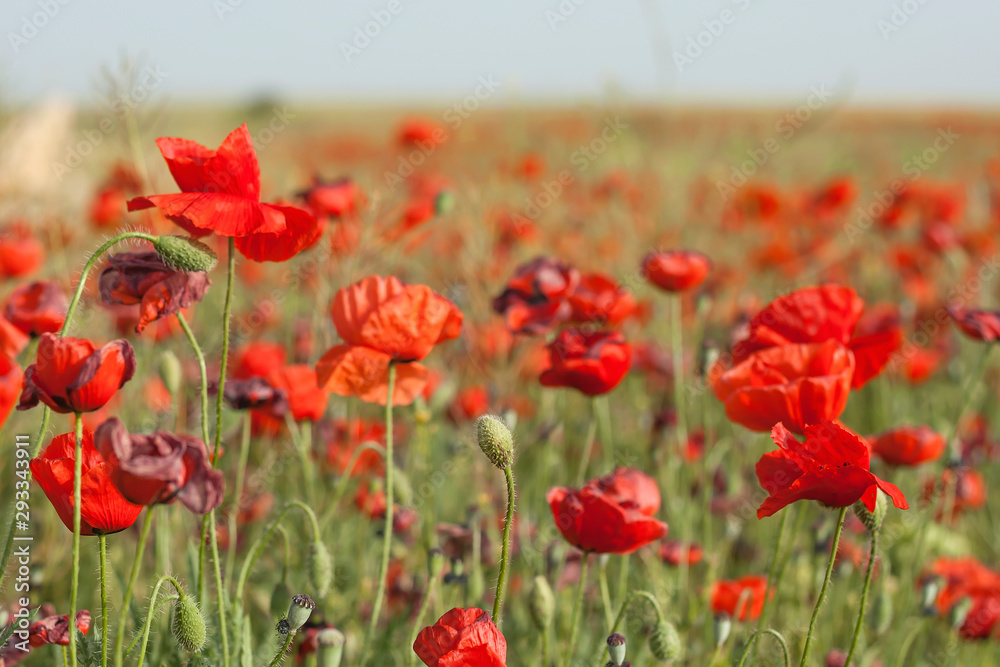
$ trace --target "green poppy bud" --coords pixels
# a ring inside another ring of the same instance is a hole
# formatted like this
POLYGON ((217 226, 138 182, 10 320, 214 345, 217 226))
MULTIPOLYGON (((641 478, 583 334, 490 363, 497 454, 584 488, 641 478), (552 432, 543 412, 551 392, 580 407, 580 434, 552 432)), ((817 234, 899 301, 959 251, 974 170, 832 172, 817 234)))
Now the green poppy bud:
POLYGON ((171 629, 175 641, 186 651, 192 653, 197 653, 201 651, 207 641, 207 625, 200 609, 194 599, 189 596, 179 598, 174 608, 171 629))
POLYGON ((555 600, 552 590, 544 576, 535 576, 529 599, 529 612, 536 628, 539 632, 547 630, 550 626, 554 615, 555 600))
POLYGON ((311 544, 307 560, 307 574, 310 585, 314 588, 315 594, 321 599, 325 598, 330 589, 333 575, 333 559, 323 542, 316 540, 311 544))
POLYGON ((164 263, 175 270, 190 272, 210 271, 217 265, 217 256, 211 248, 203 243, 192 238, 166 235, 168 236, 160 236, 153 242, 154 248, 164 263))
POLYGON ((335 628, 330 627, 320 630, 316 636, 316 640, 318 645, 317 656, 317 663, 318 667, 339 667, 341 663, 346 639, 343 633, 335 628))
POLYGON ((856 501, 853 506, 853 510, 857 517, 869 530, 873 532, 880 529, 885 517, 887 509, 887 502, 885 493, 878 489, 876 491, 877 498, 874 512, 870 512, 861 500, 856 501))
POLYGON ((487 414, 480 417, 477 421, 478 444, 485 455, 497 468, 503 470, 512 466, 514 458, 513 436, 507 426, 499 417, 487 414))
POLYGON ((160 377, 168 391, 173 396, 177 396, 182 386, 183 380, 183 372, 181 363, 176 355, 172 351, 168 350, 160 354, 158 368, 160 377))
POLYGON ((626 640, 624 636, 618 633, 612 633, 607 639, 607 643, 609 655, 612 664, 616 667, 620 667, 625 660, 626 652, 626 640))
POLYGON ((664 662, 669 662, 677 660, 682 656, 682 646, 680 637, 674 625, 665 621, 660 621, 654 629, 649 638, 649 642, 650 650, 657 659, 664 662))

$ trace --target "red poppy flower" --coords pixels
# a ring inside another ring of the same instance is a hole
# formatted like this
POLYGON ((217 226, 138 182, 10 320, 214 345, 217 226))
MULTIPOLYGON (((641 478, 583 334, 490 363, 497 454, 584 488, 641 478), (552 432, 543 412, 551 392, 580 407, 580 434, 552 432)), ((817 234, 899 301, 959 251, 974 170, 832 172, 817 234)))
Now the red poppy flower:
POLYGON ((957 307, 949 307, 948 312, 958 328, 967 336, 973 339, 985 342, 995 342, 1000 340, 1000 312, 994 311, 980 310, 957 307))
MULTIPOLYGON (((65 615, 54 615, 46 617, 31 624, 28 637, 29 645, 35 649, 47 644, 69 646, 69 614, 65 615)), ((91 613, 86 610, 79 610, 75 614, 77 631, 85 635, 89 630, 91 623, 91 613)))
POLYGON ((964 511, 980 509, 986 505, 987 492, 986 485, 982 475, 976 470, 967 467, 945 468, 937 479, 932 479, 925 484, 923 496, 926 501, 937 497, 943 505, 936 515, 938 519, 942 518, 946 501, 951 503, 952 510, 950 519, 953 520, 964 511), (949 496, 945 495, 946 489, 949 496))
POLYGON ((433 625, 420 630, 412 649, 427 667, 506 667, 507 644, 503 635, 490 618, 487 612, 478 608, 454 608, 447 612, 433 625))
POLYGON ((286 363, 286 352, 284 346, 280 343, 265 341, 256 341, 241 347, 233 354, 231 377, 235 379, 248 379, 252 377, 261 377, 265 378, 285 367, 286 363))
POLYGON ((349 178, 343 178, 330 182, 325 182, 317 176, 310 187, 296 195, 305 201, 307 205, 320 215, 328 216, 332 218, 353 217, 365 203, 365 197, 358 184, 349 178))
POLYGON ((748 336, 733 346, 734 363, 739 364, 756 351, 789 344, 820 343, 832 340, 847 346, 853 353, 855 360, 855 369, 851 380, 853 388, 859 388, 879 373, 900 346, 902 338, 895 312, 882 311, 859 326, 865 304, 850 288, 837 285, 825 285, 801 289, 773 301, 750 321, 748 336))
POLYGON ((252 233, 235 238, 235 247, 245 257, 256 262, 284 262, 315 245, 322 236, 326 225, 326 218, 318 218, 308 211, 294 207, 275 204, 271 206, 281 212, 285 217, 286 228, 276 232, 265 231, 252 233))
POLYGON ((81 413, 94 411, 104 406, 124 384, 132 378, 136 365, 133 348, 126 340, 118 339, 98 348, 90 340, 59 336, 46 332, 40 339, 35 364, 30 365, 24 373, 24 386, 17 409, 24 410, 36 406, 40 400, 58 413, 81 413))
POLYGON ((46 333, 55 333, 61 331, 68 308, 68 302, 60 287, 53 282, 41 281, 19 287, 12 292, 8 298, 5 310, 6 319, 27 335, 37 336, 46 333))
POLYGON ((511 332, 535 335, 547 333, 572 315, 572 308, 567 299, 576 288, 580 279, 578 271, 569 265, 549 258, 540 257, 518 267, 502 293, 493 300, 493 308, 496 313, 504 315, 507 327, 511 332))
MULTIPOLYGON (((82 438, 81 517, 81 535, 109 534, 119 532, 133 525, 142 510, 142 506, 128 502, 111 481, 111 465, 105 461, 95 448, 93 433, 84 429, 82 438)), ((68 433, 55 437, 39 456, 30 462, 30 470, 62 521, 69 530, 73 530, 75 443, 75 434, 68 433)))
POLYGON ((1000 575, 985 566, 973 557, 951 558, 944 557, 936 559, 921 575, 920 582, 932 577, 943 578, 944 584, 939 591, 934 605, 942 615, 946 615, 959 600, 967 597, 971 599, 972 605, 959 632, 962 637, 968 639, 983 639, 991 637, 1000 617, 1000 575))
POLYGON ((207 445, 200 439, 189 436, 179 436, 163 431, 155 431, 149 435, 129 434, 122 422, 115 417, 100 425, 94 434, 95 446, 110 467, 109 472, 111 481, 128 501, 140 505, 166 504, 178 499, 192 512, 204 514, 218 507, 223 500, 224 482, 221 471, 215 470, 211 464, 207 445))
POLYGON ((872 452, 891 465, 904 466, 915 466, 939 459, 945 450, 946 444, 944 437, 926 425, 916 426, 905 425, 879 434, 868 439, 872 452))
POLYGON ((854 367, 854 355, 840 343, 831 340, 820 344, 785 345, 761 350, 716 378, 714 384, 715 395, 725 405, 727 417, 753 431, 766 432, 776 423, 783 422, 800 434, 806 425, 836 419, 844 411, 849 396, 854 367))
POLYGON ((630 291, 618 284, 610 277, 597 273, 582 275, 577 286, 568 296, 568 301, 571 307, 570 321, 577 324, 591 324, 599 326, 616 326, 637 312, 638 307, 630 291))
POLYGON ((286 394, 289 408, 295 421, 318 421, 325 412, 329 396, 327 390, 319 386, 316 371, 309 365, 290 365, 272 372, 266 377, 270 385, 286 394))
POLYGON ((540 376, 541 385, 548 387, 571 387, 589 396, 606 394, 616 387, 630 370, 632 354, 631 348, 621 333, 613 331, 601 331, 590 333, 577 329, 566 329, 548 346, 549 356, 549 366, 540 376))
POLYGON ((191 272, 177 271, 167 266, 156 252, 149 252, 123 253, 110 256, 107 267, 102 270, 98 282, 102 300, 107 305, 117 304, 126 305, 140 304, 139 318, 134 331, 140 334, 153 321, 176 314, 202 299, 211 284, 205 272, 191 272))
POLYGON ((676 540, 666 540, 660 545, 659 555, 662 560, 669 565, 676 566, 683 564, 691 566, 701 562, 704 556, 703 548, 698 543, 686 543, 676 540))
MULTIPOLYGON (((584 551, 602 553, 629 554, 650 543, 663 538, 669 529, 666 524, 651 517, 652 497, 645 495, 650 492, 647 484, 635 485, 624 483, 613 485, 611 492, 605 492, 597 479, 577 490, 561 487, 555 487, 549 490, 546 496, 558 530, 569 543, 584 551), (630 495, 638 492, 642 495, 630 495)), ((657 502, 660 495, 656 490, 657 502)))
POLYGON ((303 215, 302 210, 292 207, 260 203, 260 170, 248 127, 244 124, 227 136, 217 150, 210 150, 193 141, 176 138, 159 138, 156 143, 182 193, 137 197, 128 202, 128 211, 157 208, 192 235, 201 236, 214 232, 220 236, 240 237, 255 233, 279 233, 291 225, 288 218, 303 215))
POLYGON ((786 506, 799 500, 816 500, 830 507, 846 507, 861 499, 870 512, 875 510, 878 488, 886 493, 898 509, 907 509, 908 505, 901 491, 894 485, 879 478, 870 472, 869 449, 858 436, 835 422, 824 422, 805 426, 805 442, 800 442, 780 423, 773 427, 771 437, 780 449, 764 454, 756 465, 756 474, 761 485, 769 494, 757 511, 758 519, 770 516, 786 506))
POLYGON ((448 138, 447 131, 440 125, 430 120, 422 118, 411 118, 403 121, 397 131, 397 142, 402 147, 417 147, 425 150, 432 149, 437 145, 445 142, 448 138))
POLYGON ((224 399, 234 410, 261 410, 266 411, 276 417, 283 417, 288 410, 288 400, 285 392, 272 386, 266 379, 258 377, 253 377, 249 379, 243 380, 233 379, 226 383, 224 390, 224 399))
POLYGON ((697 287, 704 281, 712 267, 710 260, 704 255, 695 251, 679 250, 670 251, 655 251, 648 254, 643 261, 642 266, 643 274, 649 282, 661 289, 670 292, 681 292, 697 287))
POLYGON ((35 272, 43 263, 45 259, 44 247, 27 226, 20 224, 14 224, 0 230, 0 277, 11 278, 26 276, 35 272))
POLYGON ((758 619, 762 613, 766 595, 773 596, 773 590, 769 591, 767 577, 760 575, 749 575, 733 580, 721 580, 713 582, 710 587, 709 595, 713 612, 717 614, 725 614, 741 621, 754 620, 758 619))
POLYGON ((23 374, 20 366, 7 357, 0 355, 0 428, 5 423, 11 411, 18 401, 22 388, 23 374))
POLYGON ((451 421, 457 423, 475 419, 489 411, 490 401, 490 395, 487 386, 477 385, 459 391, 448 410, 448 416, 451 421))
POLYGON ((128 197, 124 189, 116 184, 101 189, 96 193, 91 201, 89 209, 89 221, 98 228, 113 228, 117 226, 126 213, 128 197))
POLYGON ((332 347, 316 365, 320 385, 340 396, 355 396, 369 402, 386 404, 389 363, 397 364, 395 390, 391 399, 394 405, 408 405, 420 394, 427 382, 427 371, 422 365, 413 363, 426 357, 436 344, 456 338, 460 334, 463 319, 462 314, 453 303, 422 285, 405 285, 394 277, 371 276, 337 292, 330 313, 344 344, 332 347))
POLYGON ((0 355, 5 357, 12 361, 17 358, 27 345, 30 339, 28 335, 0 314, 0 355))
POLYGON ((587 485, 599 490, 615 502, 622 503, 631 503, 635 509, 648 516, 653 516, 660 509, 661 501, 661 495, 656 481, 648 475, 637 469, 621 467, 616 469, 610 474, 588 481, 587 485))

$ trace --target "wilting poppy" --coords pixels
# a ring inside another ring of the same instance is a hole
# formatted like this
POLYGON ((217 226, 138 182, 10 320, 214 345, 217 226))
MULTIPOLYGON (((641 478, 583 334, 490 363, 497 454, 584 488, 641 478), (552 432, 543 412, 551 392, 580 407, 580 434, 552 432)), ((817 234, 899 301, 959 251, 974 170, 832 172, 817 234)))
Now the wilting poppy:
MULTIPOLYGON (((82 438, 81 513, 81 535, 99 535, 119 532, 133 525, 142 510, 142 505, 129 503, 111 481, 111 465, 105 461, 95 447, 93 433, 84 429, 82 438)), ((30 462, 30 470, 66 527, 72 532, 74 519, 74 496, 75 434, 68 433, 55 437, 39 456, 30 462)))
POLYGON ((600 326, 616 326, 638 311, 638 307, 630 291, 618 284, 610 277, 597 273, 582 275, 577 286, 567 297, 571 308, 570 321, 577 324, 590 324, 600 326))
POLYGON ((972 604, 959 631, 962 637, 968 639, 983 639, 991 637, 998 621, 1000 621, 1000 574, 988 568, 973 557, 950 558, 942 557, 934 561, 921 575, 919 581, 923 582, 930 578, 940 578, 943 583, 934 602, 936 609, 944 616, 963 598, 969 598, 972 604))
POLYGON ((549 346, 549 365, 539 378, 542 385, 548 387, 571 387, 589 396, 606 394, 616 387, 630 370, 632 354, 631 347, 620 332, 612 331, 601 331, 588 333, 578 329, 565 329, 549 346))
POLYGON ((89 340, 70 337, 59 337, 49 332, 40 337, 35 364, 29 365, 24 374, 24 386, 17 409, 24 410, 36 406, 40 400, 58 413, 81 413, 94 411, 102 407, 134 374, 136 365, 134 351, 127 341, 119 339, 98 348, 89 340))
POLYGON ((110 467, 109 472, 111 481, 128 501, 140 505, 164 504, 179 500, 192 512, 204 514, 218 507, 223 500, 224 482, 221 471, 215 470, 211 464, 207 445, 197 437, 181 436, 159 430, 149 434, 129 434, 121 420, 113 418, 100 425, 94 434, 95 446, 110 467))
POLYGON ((663 538, 667 534, 668 526, 652 517, 659 505, 659 493, 653 480, 643 480, 644 474, 638 471, 619 470, 610 481, 592 480, 578 490, 556 486, 548 491, 546 498, 558 529, 569 543, 584 551, 602 553, 629 554, 650 543, 663 538))
POLYGON ((717 614, 725 614, 741 621, 754 620, 758 619, 762 613, 766 595, 773 596, 773 590, 769 591, 767 577, 760 575, 749 575, 733 580, 720 580, 712 583, 709 590, 709 595, 713 612, 717 614))
POLYGON ((316 368, 320 385, 338 395, 355 396, 369 402, 386 403, 389 364, 397 364, 395 389, 391 399, 394 405, 410 404, 427 383, 427 371, 422 365, 413 363, 426 357, 436 344, 456 338, 460 334, 463 316, 455 305, 423 285, 405 285, 394 277, 371 276, 337 292, 331 308, 332 319, 344 343, 333 347, 318 362, 316 368))
POLYGON ((915 466, 939 459, 945 450, 946 444, 944 437, 926 425, 916 426, 905 425, 868 438, 872 453, 878 456, 891 465, 904 466, 915 466))
POLYGON ((413 644, 413 649, 422 662, 429 667, 506 667, 507 644, 503 635, 493 622, 487 612, 478 608, 454 608, 447 612, 433 625, 422 629, 413 644))
POLYGON ((34 272, 43 264, 45 257, 44 247, 27 226, 20 224, 14 224, 0 230, 0 277, 13 278, 29 275, 34 272))
POLYGON ((205 272, 187 272, 174 270, 167 266, 156 252, 123 253, 110 256, 106 267, 102 270, 98 282, 102 300, 105 304, 140 305, 139 320, 135 327, 136 333, 141 333, 152 322, 161 318, 176 314, 202 299, 210 286, 210 281, 205 272))
POLYGON ((663 290, 670 292, 681 292, 697 287, 704 281, 712 267, 710 260, 704 255, 695 251, 679 250, 670 251, 655 251, 648 254, 644 259, 642 265, 642 273, 650 283, 663 290))
MULTIPOLYGON (((69 646, 69 614, 49 616, 32 623, 29 628, 29 645, 35 649, 47 644, 69 646)), ((78 610, 75 615, 77 632, 85 635, 89 631, 92 619, 89 610, 78 610)))
POLYGON ((201 236, 214 232, 221 236, 240 237, 255 233, 279 233, 289 226, 288 217, 307 215, 299 208, 260 203, 260 170, 248 127, 244 124, 227 136, 217 150, 208 149, 195 142, 178 138, 159 138, 156 143, 182 193, 137 197, 128 202, 128 211, 157 208, 192 235, 201 236))
POLYGON ((748 335, 733 346, 733 362, 738 364, 757 351, 790 344, 819 343, 833 340, 847 346, 852 352, 855 359, 855 367, 851 381, 853 388, 859 388, 881 371, 901 344, 902 338, 895 313, 882 312, 877 319, 870 319, 859 327, 865 303, 850 288, 837 285, 825 285, 797 290, 772 302, 751 319, 748 328, 748 335))
POLYGON ((786 506, 799 500, 815 500, 830 507, 847 507, 860 499, 869 511, 874 511, 879 488, 886 493, 898 509, 907 509, 908 505, 901 491, 894 485, 879 478, 870 472, 870 457, 868 448, 858 436, 835 422, 824 422, 805 426, 805 442, 800 442, 780 423, 773 427, 771 437, 780 449, 763 454, 756 466, 758 481, 769 495, 757 510, 758 519, 770 516, 786 506))
POLYGON ((27 335, 36 336, 46 333, 55 333, 61 331, 68 309, 68 302, 61 288, 53 282, 40 281, 18 287, 9 295, 5 309, 5 316, 11 323, 27 335))
POLYGON ((840 343, 831 340, 820 344, 785 345, 760 350, 732 368, 725 371, 714 380, 714 394, 725 406, 727 417, 751 430, 765 432, 781 421, 800 434, 806 425, 836 419, 844 411, 849 396, 854 366, 854 355, 840 343))
POLYGON ((535 335, 547 333, 571 316, 573 310, 567 298, 576 288, 580 280, 579 272, 568 264, 545 257, 539 257, 518 267, 502 293, 493 300, 493 310, 504 316, 508 328, 511 332, 535 335))
POLYGON ((994 311, 970 309, 958 307, 949 307, 948 312, 957 327, 967 336, 973 339, 985 342, 995 342, 1000 340, 1000 312, 994 311))

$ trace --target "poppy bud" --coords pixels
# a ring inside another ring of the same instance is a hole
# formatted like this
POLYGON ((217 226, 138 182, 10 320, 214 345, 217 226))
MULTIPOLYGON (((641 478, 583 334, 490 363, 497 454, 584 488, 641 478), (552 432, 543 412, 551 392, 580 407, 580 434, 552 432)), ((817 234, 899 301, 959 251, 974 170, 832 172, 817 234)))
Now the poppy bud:
POLYGON ((427 563, 428 567, 428 576, 432 579, 436 578, 441 572, 444 565, 444 555, 442 549, 434 548, 428 551, 428 559, 427 563))
POLYGON ((339 667, 341 663, 346 639, 343 633, 335 628, 330 627, 320 630, 316 636, 316 640, 318 645, 317 658, 317 663, 318 667, 339 667))
POLYGON ((183 373, 179 359, 172 351, 167 350, 160 355, 158 369, 160 377, 168 391, 173 396, 177 396, 181 388, 183 380, 183 373))
POLYGON ((303 594, 294 595, 288 610, 287 619, 289 631, 294 632, 301 628, 308 620, 315 607, 315 603, 310 596, 303 594))
POLYGON ((853 506, 854 512, 858 518, 869 530, 873 532, 879 529, 883 523, 887 508, 887 503, 885 495, 880 489, 877 489, 876 496, 875 512, 870 512, 861 500, 856 501, 853 506))
POLYGON ((922 613, 926 616, 932 616, 936 614, 935 602, 942 583, 938 577, 931 577, 924 581, 921 588, 921 603, 922 613))
POLYGON ((871 628, 876 635, 880 635, 887 631, 891 625, 893 617, 893 607, 892 598, 887 591, 881 590, 874 601, 872 611, 868 618, 869 624, 871 628))
POLYGON ((551 624, 554 613, 555 599, 550 586, 544 576, 539 575, 535 577, 529 600, 529 612, 537 630, 541 632, 547 630, 551 624))
POLYGON ((478 443, 485 456, 499 469, 504 470, 512 466, 514 457, 513 437, 507 426, 499 417, 487 414, 480 417, 477 422, 478 443))
POLYGON ((332 579, 334 566, 332 557, 324 543, 318 540, 314 540, 311 546, 307 560, 307 574, 309 582, 320 599, 325 598, 329 591, 332 579))
POLYGON ((715 641, 717 647, 722 646, 726 641, 730 635, 732 624, 732 618, 727 614, 717 614, 714 619, 713 629, 715 641))
POLYGON ((607 639, 608 650, 611 664, 616 667, 620 667, 625 660, 626 650, 626 640, 624 636, 618 633, 612 633, 607 639))
POLYGON ((949 613, 949 621, 952 628, 957 630, 963 626, 970 611, 972 606, 972 599, 968 596, 964 596, 953 605, 949 613))
POLYGON ((189 272, 210 271, 217 265, 217 255, 210 247, 194 239, 186 237, 166 235, 160 236, 153 242, 154 248, 165 264, 176 270, 189 272))
POLYGON ((293 594, 290 588, 284 580, 274 586, 270 602, 270 611, 272 617, 280 617, 286 610, 287 601, 293 594))
POLYGON ((680 658, 682 654, 682 647, 681 640, 677 631, 673 624, 666 621, 660 621, 656 626, 650 636, 649 640, 650 650, 657 659, 663 662, 668 662, 676 660, 680 658))
POLYGON ((207 638, 206 622, 199 607, 192 597, 185 595, 178 600, 174 608, 173 618, 171 622, 171 630, 175 640, 184 650, 193 653, 199 653, 204 646, 207 638))

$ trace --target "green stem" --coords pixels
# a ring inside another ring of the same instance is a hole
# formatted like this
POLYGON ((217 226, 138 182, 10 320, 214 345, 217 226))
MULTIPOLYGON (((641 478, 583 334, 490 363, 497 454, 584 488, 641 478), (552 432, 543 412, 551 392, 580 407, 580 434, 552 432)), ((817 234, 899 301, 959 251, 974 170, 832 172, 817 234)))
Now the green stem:
MULTIPOLYGON (((789 514, 792 508, 787 508, 782 514, 779 526, 778 533, 768 574, 767 585, 773 592, 776 597, 777 593, 775 586, 777 570, 781 557, 781 549, 789 514)), ((769 599, 771 596, 765 593, 764 600, 759 623, 762 626, 766 625, 767 615, 769 608, 769 599)))
MULTIPOLYGON (((658 622, 663 620, 662 608, 656 598, 652 594, 647 591, 633 591, 626 596, 621 604, 617 615, 608 632, 610 634, 615 633, 624 619, 627 609, 636 598, 645 598, 653 607, 656 613, 658 622)), ((605 643, 600 663, 602 664, 607 656, 608 648, 605 643)))
POLYGON ((269 667, 275 667, 281 663, 285 657, 294 639, 297 632, 293 631, 288 632, 282 645, 273 659, 269 664, 269 667))
MULTIPOLYGON (((775 637, 781 647, 783 655, 783 659, 785 667, 789 667, 790 663, 789 653, 787 644, 783 636, 775 630, 771 629, 767 629, 763 630, 759 629, 752 633, 738 663, 737 667, 743 667, 746 660, 749 655, 754 644, 761 634, 769 634, 775 637)), ((851 664, 847 661, 846 665, 851 664)))
POLYGON ((319 524, 312 509, 307 505, 299 501, 290 501, 251 546, 241 569, 237 584, 234 600, 241 600, 250 572, 262 553, 271 536, 278 530, 281 521, 288 512, 294 508, 302 509, 308 516, 312 526, 315 540, 320 540, 319 524))
POLYGON ((122 614, 119 621, 114 650, 114 663, 116 667, 121 667, 123 660, 123 648, 125 624, 129 614, 129 610, 135 585, 138 577, 145 548, 151 528, 155 506, 151 506, 146 509, 146 514, 135 551, 128 581, 123 599, 122 614))
POLYGON ((547 625, 546 627, 542 629, 541 635, 542 653, 542 663, 543 667, 550 667, 549 656, 549 629, 547 625))
POLYGON ((177 317, 178 321, 190 344, 198 362, 201 379, 201 392, 202 438, 207 448, 209 441, 209 416, 208 393, 207 371, 205 359, 199 344, 183 314, 178 312, 177 317))
POLYGON ((573 653, 575 646, 575 641, 581 608, 583 601, 588 565, 588 552, 584 552, 581 557, 581 563, 580 576, 577 593, 574 603, 571 618, 569 635, 567 645, 565 663, 565 667, 570 667, 573 661, 573 653))
POLYGON ((81 414, 75 413, 75 438, 73 492, 74 496, 73 511, 73 537, 71 583, 71 595, 69 615, 69 640, 70 662, 73 666, 77 665, 76 634, 76 619, 78 596, 80 548, 82 496, 82 436, 83 427, 81 414))
POLYGON ((107 592, 107 568, 106 535, 101 534, 99 538, 100 563, 101 597, 102 617, 102 644, 101 659, 102 667, 107 667, 108 663, 108 615, 107 592))
POLYGON ((251 436, 251 413, 248 409, 245 413, 237 471, 235 491, 230 508, 228 523, 229 541, 226 560, 226 588, 228 591, 235 563, 237 535, 237 520, 242 498, 246 469, 248 461, 251 436))
POLYGON ((515 495, 515 485, 511 467, 507 466, 504 470, 507 488, 507 505, 504 525, 501 558, 498 576, 496 594, 493 607, 493 621, 500 629, 502 619, 501 615, 507 567, 509 562, 510 530, 514 513, 515 495))
POLYGON ((230 663, 230 657, 228 647, 228 632, 226 616, 226 592, 223 584, 218 546, 216 536, 215 510, 208 513, 209 519, 210 543, 216 589, 218 619, 220 626, 219 630, 222 642, 223 664, 228 667, 230 663))
POLYGON ((603 554, 599 559, 599 583, 605 617, 605 622, 608 627, 613 623, 613 612, 611 608, 611 603, 609 589, 607 579, 607 557, 603 554))
POLYGON ((309 439, 304 438, 290 410, 285 415, 286 424, 299 460, 305 485, 305 499, 310 502, 315 502, 315 493, 314 468, 311 461, 311 430, 309 439))
POLYGON ((583 453, 580 461, 577 473, 577 487, 582 486, 585 480, 586 472, 592 453, 593 446, 595 442, 597 429, 597 414, 596 399, 592 399, 591 404, 591 416, 586 437, 583 453))
POLYGON ((924 624, 922 616, 916 622, 910 632, 906 635, 897 652, 895 667, 902 667, 905 663, 905 658, 912 644, 922 629, 924 624))
MULTIPOLYGON (((420 631, 422 629, 425 617, 430 605, 430 602, 435 591, 439 573, 434 572, 428 575, 427 589, 416 618, 410 636, 410 647, 415 642, 420 631)), ((417 656, 415 652, 411 650, 409 653, 408 665, 416 665, 417 656)))
POLYGON ((379 577, 372 612, 358 665, 363 667, 376 631, 385 590, 393 529, 394 498, 393 479, 394 464, 393 451, 393 432, 392 411, 396 372, 395 363, 390 363, 388 371, 387 391, 385 409, 385 486, 386 506, 379 577))
POLYGON ((688 438, 684 394, 683 351, 682 328, 682 298, 678 293, 670 296, 671 306, 671 331, 672 365, 674 385, 674 397, 676 417, 676 430, 678 442, 678 454, 687 444, 688 438))
POLYGON ((849 507, 843 507, 839 514, 835 531, 833 537, 830 556, 824 578, 816 604, 813 611, 805 641, 800 667, 807 666, 816 623, 832 575, 842 528, 845 517, 849 507))
POLYGON ((615 468, 615 457, 613 436, 612 432, 610 407, 607 394, 594 397, 594 405, 600 436, 601 445, 605 463, 605 472, 609 473, 615 468))
POLYGON ((361 444, 355 449, 347 466, 338 479, 334 497, 327 510, 323 515, 321 522, 324 526, 336 515, 339 504, 344 495, 353 470, 361 454, 367 451, 376 451, 385 461, 385 449, 377 443, 369 441, 361 444))
POLYGON ((137 667, 142 667, 146 653, 149 635, 152 619, 159 607, 157 607, 157 598, 161 587, 164 582, 168 582, 172 584, 177 592, 178 599, 183 599, 185 594, 182 588, 176 580, 171 575, 163 575, 155 583, 144 623, 142 635, 142 640, 137 667))
POLYGON ((858 615, 853 634, 852 640, 845 665, 850 665, 858 643, 866 610, 866 604, 874 569, 878 547, 880 534, 880 530, 877 529, 872 532, 872 541, 870 550, 869 559, 861 597, 859 604, 858 615))

